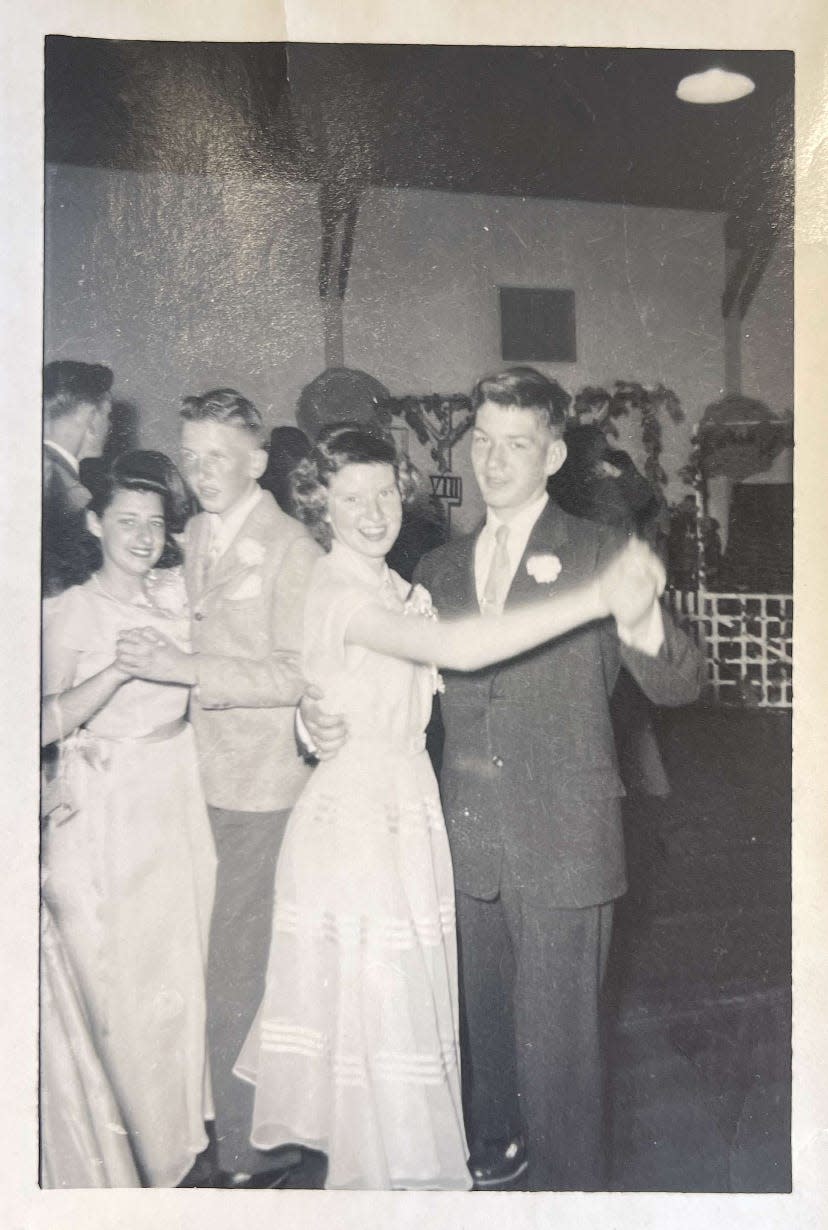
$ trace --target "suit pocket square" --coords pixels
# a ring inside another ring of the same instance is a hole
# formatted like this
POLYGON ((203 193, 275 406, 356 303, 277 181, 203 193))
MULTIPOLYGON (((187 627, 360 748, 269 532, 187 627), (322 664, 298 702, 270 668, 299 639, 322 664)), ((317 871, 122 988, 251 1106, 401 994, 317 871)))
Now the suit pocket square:
POLYGON ((245 577, 238 586, 226 595, 227 599, 231 601, 242 601, 258 597, 262 591, 262 579, 260 575, 252 574, 245 577))

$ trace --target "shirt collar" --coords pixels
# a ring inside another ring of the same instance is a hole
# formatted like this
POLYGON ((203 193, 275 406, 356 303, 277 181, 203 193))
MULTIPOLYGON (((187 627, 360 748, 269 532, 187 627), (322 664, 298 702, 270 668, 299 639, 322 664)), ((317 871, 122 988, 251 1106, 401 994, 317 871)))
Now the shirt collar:
POLYGON ((508 523, 501 520, 494 509, 488 508, 485 529, 494 538, 499 527, 504 524, 508 524, 510 532, 509 538, 510 542, 516 542, 522 540, 525 545, 534 526, 544 510, 548 502, 548 494, 544 491, 537 498, 518 512, 508 523))
POLYGON ((219 514, 208 513, 212 546, 222 555, 232 543, 250 514, 262 498, 263 489, 256 484, 248 497, 244 497, 223 519, 219 514))
POLYGON ((45 439, 44 444, 49 448, 61 456, 69 465, 76 476, 79 476, 79 461, 66 449, 51 439, 45 439))

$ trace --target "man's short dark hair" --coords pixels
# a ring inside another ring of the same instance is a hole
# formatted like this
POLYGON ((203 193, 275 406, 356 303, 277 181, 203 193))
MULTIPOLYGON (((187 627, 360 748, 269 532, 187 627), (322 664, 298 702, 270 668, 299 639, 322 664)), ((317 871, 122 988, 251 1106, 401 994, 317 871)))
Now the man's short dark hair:
POLYGON ((113 384, 113 371, 103 364, 91 364, 74 360, 57 360, 47 364, 43 371, 43 395, 44 413, 47 418, 54 420, 70 413, 78 406, 86 403, 98 405, 109 395, 113 384))
POLYGON ((511 407, 533 410, 543 417, 548 428, 557 436, 562 436, 567 418, 567 412, 572 398, 558 383, 530 366, 517 366, 483 378, 475 386, 471 395, 471 405, 475 412, 485 402, 491 402, 506 408, 511 407))
POLYGON ((222 388, 209 391, 201 395, 188 396, 184 398, 180 415, 184 422, 213 422, 238 428, 253 438, 257 447, 267 448, 267 437, 261 416, 255 405, 236 390, 229 388, 222 388))

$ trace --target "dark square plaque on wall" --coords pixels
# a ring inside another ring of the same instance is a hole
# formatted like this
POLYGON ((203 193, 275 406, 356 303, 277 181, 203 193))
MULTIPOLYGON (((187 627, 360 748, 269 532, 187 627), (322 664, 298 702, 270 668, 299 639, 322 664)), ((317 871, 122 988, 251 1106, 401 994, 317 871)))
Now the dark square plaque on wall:
POLYGON ((570 362, 576 360, 575 307, 574 291, 566 289, 503 287, 499 287, 501 326, 501 353, 504 360, 515 362, 545 361, 550 362, 570 362))

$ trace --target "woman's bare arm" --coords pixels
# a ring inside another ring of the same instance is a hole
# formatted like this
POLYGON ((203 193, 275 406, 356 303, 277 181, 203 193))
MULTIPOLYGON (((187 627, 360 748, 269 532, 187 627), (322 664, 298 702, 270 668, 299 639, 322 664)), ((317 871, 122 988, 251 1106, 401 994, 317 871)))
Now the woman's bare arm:
POLYGON ((117 668, 114 663, 83 682, 63 690, 52 691, 44 700, 41 725, 41 745, 46 746, 67 735, 90 718, 108 701, 121 685, 131 676, 117 668))
POLYGON ((470 616, 444 622, 405 617, 375 606, 367 606, 356 612, 348 624, 345 640, 383 654, 460 671, 474 671, 525 652, 584 623, 607 616, 610 611, 601 593, 599 583, 596 579, 565 594, 544 599, 498 616, 470 616))
POLYGON ((659 561, 645 544, 631 541, 597 576, 570 591, 494 616, 469 616, 445 623, 407 618, 371 605, 356 612, 347 627, 346 640, 381 653, 460 671, 473 671, 524 653, 585 623, 612 615, 630 627, 636 627, 652 611, 664 586, 664 573, 659 561))

